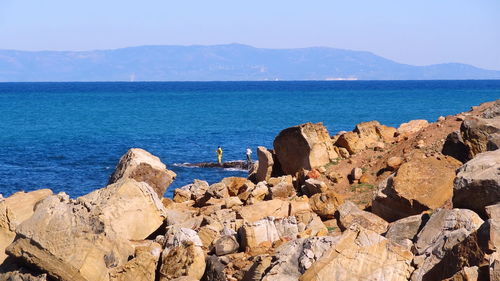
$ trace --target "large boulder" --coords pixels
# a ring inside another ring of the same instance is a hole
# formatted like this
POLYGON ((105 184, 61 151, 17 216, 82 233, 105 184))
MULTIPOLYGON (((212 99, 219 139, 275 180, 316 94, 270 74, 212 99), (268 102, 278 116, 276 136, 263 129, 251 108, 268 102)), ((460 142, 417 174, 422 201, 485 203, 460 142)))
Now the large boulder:
POLYGON ((156 192, 159 198, 162 198, 169 185, 172 183, 176 176, 174 172, 167 169, 165 164, 161 162, 159 158, 140 148, 131 148, 126 154, 122 156, 115 170, 110 177, 108 184, 112 184, 124 178, 130 178, 140 182, 144 182, 150 185, 156 192))
POLYGON ((5 199, 0 199, 0 264, 4 261, 7 256, 5 253, 5 248, 13 242, 15 237, 15 230, 17 226, 30 217, 31 217, 34 212, 34 208, 37 203, 49 196, 52 195, 52 191, 48 189, 42 189, 26 193, 24 192, 18 192, 5 199))
POLYGON ((257 182, 266 181, 270 178, 272 174, 272 170, 274 163, 273 155, 267 148, 260 146, 257 149, 258 163, 259 163, 256 175, 256 180, 257 182))
POLYGON ((337 213, 338 215, 337 219, 339 223, 339 227, 344 230, 350 228, 351 225, 357 224, 365 229, 373 231, 379 234, 385 233, 388 227, 388 223, 383 219, 374 214, 360 209, 353 203, 349 201, 347 201, 341 205, 337 209, 337 213))
POLYGON ((418 214, 429 209, 435 209, 450 203, 453 193, 453 181, 455 177, 455 169, 461 165, 461 162, 451 157, 443 156, 439 157, 415 158, 401 165, 395 175, 390 177, 382 183, 372 203, 372 211, 381 217, 390 222, 409 216, 418 214))
POLYGON ((347 280, 354 281, 360 280, 387 281, 393 281, 407 280, 413 270, 411 263, 413 257, 412 253, 405 248, 392 242, 376 233, 362 228, 353 224, 351 228, 345 231, 337 242, 317 261, 301 276, 299 280, 306 281, 334 280, 339 281, 347 280))
POLYGON ((378 143, 391 143, 394 139, 394 134, 396 133, 396 129, 388 126, 382 125, 377 121, 370 121, 368 122, 364 122, 356 125, 355 129, 351 132, 348 132, 340 135, 335 143, 336 146, 346 149, 350 154, 354 154, 366 149, 374 147, 378 143))
POLYGON ((477 236, 470 236, 475 233, 484 222, 476 213, 466 209, 454 209, 450 210, 442 209, 432 214, 429 220, 419 233, 415 245, 415 251, 416 255, 414 262, 417 268, 412 275, 411 281, 428 280, 441 280, 450 277, 460 270, 459 262, 462 265, 476 265, 478 264, 467 263, 471 255, 475 260, 478 253, 482 255, 481 251, 477 246, 477 236))
POLYGON ((17 238, 6 250, 8 254, 21 259, 27 263, 44 271, 53 277, 62 280, 108 280, 109 269, 124 265, 134 252, 129 240, 140 240, 146 238, 161 226, 165 217, 165 210, 155 191, 146 183, 136 181, 132 179, 124 179, 118 182, 71 201, 65 194, 49 197, 37 204, 34 214, 16 228, 17 238))
POLYGON ((445 142, 443 146, 442 153, 445 155, 449 155, 462 162, 466 162, 468 159, 468 149, 466 145, 464 143, 461 135, 459 131, 454 131, 448 135, 445 142))
POLYGON ((273 200, 265 201, 258 202, 252 205, 245 206, 241 208, 238 212, 238 217, 243 219, 248 222, 255 222, 260 220, 266 217, 270 216, 278 218, 282 218, 289 215, 290 206, 289 202, 278 199, 273 200))
POLYGON ((406 217, 391 223, 388 227, 385 237, 392 241, 405 247, 410 248, 415 240, 418 233, 424 225, 428 219, 428 215, 427 214, 423 215, 417 215, 406 217))
POLYGON ((253 223, 246 224, 241 228, 239 232, 241 239, 241 246, 243 250, 251 250, 260 246, 264 242, 272 243, 280 239, 280 238, 295 239, 298 233, 298 228, 296 218, 292 216, 287 218, 276 219, 273 217, 268 217, 253 223))
POLYGON ((130 260, 125 264, 121 266, 114 268, 110 270, 110 280, 115 281, 127 281, 131 280, 138 281, 154 281, 156 273, 157 266, 160 256, 161 250, 161 246, 155 242, 150 245, 144 246, 140 246, 135 249, 135 253, 134 258, 130 260))
POLYGON ((473 210, 482 215, 485 215, 485 206, 500 202, 500 150, 477 154, 475 158, 464 164, 458 171, 454 184, 453 203, 454 207, 465 208, 473 210))
POLYGON ((333 218, 335 213, 337 209, 344 201, 344 196, 340 194, 333 191, 322 193, 317 193, 311 197, 309 203, 312 210, 314 212, 321 217, 325 219, 329 219, 333 218))
POLYGON ((312 122, 288 128, 280 132, 274 141, 274 150, 281 165, 282 171, 286 174, 294 174, 304 169, 310 170, 328 164, 333 159, 337 158, 338 156, 334 149, 329 133, 322 123, 313 124, 312 122))
POLYGON ((414 134, 418 132, 429 125, 428 121, 420 119, 421 120, 412 120, 406 123, 403 123, 398 127, 397 132, 399 136, 408 136, 414 134))
POLYGON ((488 144, 492 142, 495 143, 495 140, 490 139, 493 136, 498 136, 500 133, 500 117, 496 117, 492 119, 488 119, 476 117, 470 117, 465 120, 462 123, 460 130, 464 143, 468 149, 468 159, 474 158, 477 154, 488 151, 488 144))

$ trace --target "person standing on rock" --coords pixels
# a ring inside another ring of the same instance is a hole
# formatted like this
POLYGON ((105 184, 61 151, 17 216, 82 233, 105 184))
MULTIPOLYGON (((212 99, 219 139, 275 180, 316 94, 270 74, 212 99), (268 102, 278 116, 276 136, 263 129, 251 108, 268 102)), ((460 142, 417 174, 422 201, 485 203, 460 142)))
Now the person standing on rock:
POLYGON ((252 150, 249 148, 247 148, 246 151, 246 156, 247 164, 250 164, 252 162, 251 159, 252 150))
POLYGON ((219 145, 217 151, 216 149, 217 154, 218 164, 221 165, 222 165, 222 156, 223 152, 221 147, 219 145))

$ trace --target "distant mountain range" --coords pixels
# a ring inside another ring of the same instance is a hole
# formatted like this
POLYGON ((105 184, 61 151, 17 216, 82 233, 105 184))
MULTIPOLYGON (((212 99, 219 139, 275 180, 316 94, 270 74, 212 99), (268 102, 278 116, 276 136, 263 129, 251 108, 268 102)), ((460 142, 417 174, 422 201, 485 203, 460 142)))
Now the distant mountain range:
POLYGON ((500 71, 487 70, 464 64, 452 63, 423 66, 414 66, 395 62, 368 52, 319 47, 292 49, 266 49, 237 44, 200 46, 146 46, 107 50, 81 51, 30 51, 0 50, 0 81, 181 81, 274 80, 405 80, 446 79, 500 79, 500 71))

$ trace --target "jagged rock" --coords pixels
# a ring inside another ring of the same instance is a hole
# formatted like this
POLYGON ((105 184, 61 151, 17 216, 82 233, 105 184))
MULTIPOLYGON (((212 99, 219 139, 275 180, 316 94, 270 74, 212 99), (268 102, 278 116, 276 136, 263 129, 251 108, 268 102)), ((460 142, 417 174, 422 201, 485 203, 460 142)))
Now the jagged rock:
POLYGON ((320 123, 315 124, 311 123, 304 124, 288 128, 280 132, 274 141, 274 150, 284 173, 292 175, 304 169, 309 170, 328 164, 331 160, 338 157, 335 151, 327 129, 320 123))
POLYGON ((389 177, 386 181, 382 182, 378 191, 372 203, 372 212, 390 222, 412 215, 418 214, 429 209, 435 209, 444 205, 451 200, 453 189, 453 181, 455 177, 455 169, 459 167, 461 163, 453 157, 438 157, 416 158, 402 164, 394 176, 389 177))
POLYGON ((220 256, 230 254, 238 251, 238 250, 240 246, 236 239, 233 235, 225 235, 223 236, 222 236, 214 242, 215 255, 220 256))
POLYGON ((293 185, 292 178, 290 175, 286 175, 288 176, 284 176, 277 178, 270 178, 268 182, 269 188, 269 194, 272 199, 283 198, 285 199, 293 196, 296 195, 295 189, 293 185))
POLYGON ((157 194, 159 198, 162 198, 169 185, 172 183, 176 176, 174 172, 167 169, 165 164, 162 163, 159 158, 140 148, 131 148, 126 154, 122 156, 115 170, 111 176, 108 184, 112 184, 124 178, 130 178, 140 182, 144 182, 150 185, 157 194))
POLYGON ((479 276, 480 276, 479 272, 479 268, 476 266, 472 266, 474 267, 465 267, 458 272, 450 278, 445 279, 442 281, 480 281, 479 276))
POLYGON ((328 192, 328 186, 322 181, 314 179, 307 179, 302 187, 302 192, 309 197, 310 197, 318 193, 328 192))
POLYGON ((179 246, 186 241, 192 242, 195 246, 203 246, 203 243, 196 231, 188 228, 184 228, 175 226, 171 227, 168 227, 165 236, 166 241, 165 242, 165 251, 168 251, 168 249, 179 246))
POLYGON ((260 146, 257 149, 258 160, 259 164, 256 176, 256 180, 257 182, 266 181, 270 178, 272 174, 272 170, 274 163, 273 155, 272 154, 267 148, 260 146))
POLYGON ((211 225, 204 225, 198 230, 198 234, 199 238, 201 241, 204 248, 210 250, 215 240, 219 238, 220 236, 219 230, 215 226, 211 225))
POLYGON ((206 257, 206 267, 204 275, 202 279, 200 280, 205 281, 227 281, 227 279, 224 271, 225 267, 223 263, 221 261, 219 257, 213 255, 206 257))
POLYGON ((397 129, 383 125, 382 125, 377 121, 371 121, 365 122, 356 125, 355 129, 351 132, 344 133, 339 136, 335 143, 336 146, 343 148, 347 150, 349 154, 354 154, 366 149, 367 148, 373 148, 379 146, 385 146, 384 142, 391 143, 394 139, 394 135, 397 129))
POLYGON ((347 280, 351 281, 362 280, 376 280, 385 281, 408 280, 413 269, 411 263, 413 256, 410 251, 369 230, 365 230, 358 226, 353 226, 344 232, 331 248, 302 275, 299 280, 306 281, 333 280, 340 281, 347 280))
POLYGON ((238 216, 246 221, 250 223, 258 221, 266 217, 270 216, 278 218, 282 218, 289 215, 290 203, 277 199, 273 199, 275 200, 264 201, 256 203, 252 205, 242 207, 238 212, 238 216))
POLYGON ((114 268, 110 270, 110 274, 109 281, 127 281, 131 280, 138 281, 154 281, 158 261, 160 257, 162 250, 160 245, 156 243, 153 243, 149 246, 142 246, 136 248, 134 258, 129 261, 125 264, 119 267, 114 268))
POLYGON ((458 171, 454 184, 453 203, 455 207, 465 208, 473 210, 482 215, 485 215, 484 207, 500 201, 500 150, 477 154, 475 158, 464 164, 458 171))
POLYGON ((355 154, 365 149, 366 147, 365 143, 363 143, 357 133, 353 132, 348 132, 341 135, 340 135, 335 144, 337 146, 341 148, 343 148, 347 150, 349 155, 355 154))
POLYGON ((412 120, 407 123, 402 123, 397 130, 398 135, 401 136, 408 136, 413 134, 421 130, 429 125, 428 121, 426 120, 412 120))
POLYGON ((236 206, 240 206, 244 204, 243 203, 239 198, 235 196, 230 196, 232 197, 225 198, 224 201, 224 207, 227 208, 231 208, 236 206))
POLYGON ((248 271, 247 271, 242 279, 242 281, 258 281, 262 280, 263 277, 267 270, 271 264, 272 258, 269 256, 258 256, 255 260, 255 261, 248 271))
POLYGON ((448 155, 464 163, 468 160, 468 149, 466 145, 464 144, 460 131, 454 131, 448 135, 445 142, 443 146, 442 152, 444 155, 448 155))
POLYGON ((489 119, 494 118, 500 116, 500 100, 496 100, 493 105, 490 106, 484 110, 481 116, 484 118, 489 119))
POLYGON ((209 198, 214 198, 219 199, 229 197, 229 192, 227 186, 222 182, 218 183, 217 183, 210 185, 205 195, 208 201, 209 198))
POLYGON ((496 203, 498 204, 487 206, 485 209, 489 219, 488 221, 489 227, 489 233, 488 248, 492 251, 496 251, 500 250, 500 203, 496 203))
POLYGON ((222 181, 226 186, 228 190, 229 195, 232 196, 237 196, 241 193, 245 191, 246 191, 248 179, 241 177, 227 177, 222 180, 222 181))
POLYGON ((283 245, 278 248, 269 269, 266 272, 266 274, 262 280, 265 281, 281 281, 296 280, 316 261, 322 257, 324 253, 330 249, 339 239, 339 237, 324 236, 326 237, 313 237, 305 239, 297 239, 289 242, 283 245))
POLYGON ((457 272, 461 268, 457 268, 458 261, 467 262, 470 256, 480 251, 477 246, 477 242, 470 238, 471 233, 475 233, 484 222, 475 212, 465 209, 454 209, 450 210, 442 209, 432 214, 429 220, 417 236, 417 242, 414 244, 417 257, 413 260, 417 267, 412 276, 412 281, 423 280, 439 280, 450 277, 457 272), (469 243, 476 244, 474 247, 469 243))
POLYGON ((403 159, 402 158, 397 156, 392 156, 394 157, 390 157, 387 161, 387 168, 390 170, 394 171, 398 169, 401 165, 403 163, 403 159))
MULTIPOLYGON (((19 225, 16 230, 17 236, 15 241, 5 251, 10 255, 21 259, 25 262, 46 272, 51 276, 57 279, 66 281, 75 280, 82 280, 97 281, 108 280, 109 269, 123 265, 127 262, 129 256, 133 255, 133 248, 128 240, 131 236, 123 237, 118 235, 107 216, 101 216, 101 206, 95 206, 82 200, 71 200, 63 194, 48 197, 37 205, 33 216, 19 225)), ((133 180, 127 180, 122 185, 131 184, 141 193, 141 187, 147 187, 157 197, 151 187, 145 183, 138 183, 133 180)), ((120 216, 125 213, 132 215, 134 214, 125 202, 119 202, 123 209, 118 209, 116 215, 120 216)), ((110 186, 121 185, 119 183, 110 186)))
POLYGON ((396 221, 389 224, 387 232, 385 235, 386 238, 392 241, 405 247, 410 248, 415 240, 418 233, 423 226, 423 225, 427 220, 428 215, 414 215, 396 221))
POLYGON ((359 209, 355 204, 349 201, 346 201, 337 208, 339 225, 343 230, 350 228, 351 225, 357 224, 365 229, 373 231, 379 234, 385 233, 387 231, 388 223, 384 220, 376 215, 359 209))
POLYGON ((206 265, 205 262, 205 256, 201 247, 196 245, 189 241, 185 241, 180 245, 169 250, 167 254, 163 253, 162 256, 162 264, 159 272, 160 276, 159 280, 162 281, 172 280, 184 276, 192 278, 196 280, 200 280, 204 273, 206 265))
POLYGON ((240 229, 241 245, 243 250, 251 250, 258 247, 262 242, 269 242, 271 243, 285 237, 295 239, 298 232, 297 222, 295 217, 291 217, 279 219, 275 219, 274 217, 268 217, 256 222, 247 224, 240 229))
POLYGON ((313 236, 321 234, 325 234, 329 232, 328 231, 327 228, 318 215, 313 212, 300 212, 296 214, 295 214, 298 224, 298 229, 299 233, 306 231, 310 231, 310 235, 313 236))
POLYGON ((20 266, 10 259, 6 259, 0 266, 0 281, 49 281, 47 274, 34 270, 20 266))
POLYGON ((0 264, 4 261, 7 256, 5 253, 5 248, 13 242, 15 237, 15 230, 18 225, 27 219, 32 216, 36 204, 47 197, 52 195, 52 191, 48 189, 43 189, 26 193, 24 192, 18 192, 4 199, 0 199, 0 264))
POLYGON ((499 281, 500 279, 500 253, 498 252, 494 252, 494 253, 490 255, 489 262, 489 275, 490 281, 499 281))
POLYGON ((333 191, 328 191, 330 192, 316 194, 311 197, 309 203, 311 207, 312 211, 313 211, 321 217, 326 219, 333 218, 334 214, 337 209, 344 201, 344 197, 341 195, 333 191))
POLYGON ((205 181, 203 181, 195 179, 193 183, 182 187, 178 189, 174 190, 174 201, 177 202, 184 202, 189 200, 193 200, 196 202, 200 201, 205 195, 205 194, 209 187, 209 184, 205 181))
POLYGON ((254 204, 258 202, 263 201, 265 198, 269 193, 269 189, 266 184, 266 182, 260 182, 256 185, 254 185, 250 183, 248 183, 249 185, 246 191, 237 196, 248 205, 254 204))
POLYGON ((489 136, 500 133, 500 118, 489 119, 470 117, 462 122, 460 130, 464 143, 468 149, 468 159, 474 158, 477 154, 488 151, 489 136))

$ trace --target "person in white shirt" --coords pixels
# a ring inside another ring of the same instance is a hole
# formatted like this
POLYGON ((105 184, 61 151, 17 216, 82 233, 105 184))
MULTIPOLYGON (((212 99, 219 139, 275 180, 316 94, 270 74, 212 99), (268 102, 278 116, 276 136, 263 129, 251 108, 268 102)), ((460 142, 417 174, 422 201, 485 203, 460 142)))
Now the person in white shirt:
POLYGON ((246 152, 247 163, 251 163, 252 162, 251 159, 252 150, 249 148, 248 149, 247 147, 246 152))

